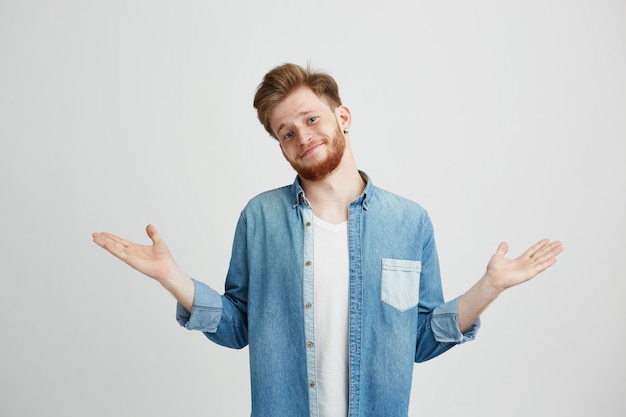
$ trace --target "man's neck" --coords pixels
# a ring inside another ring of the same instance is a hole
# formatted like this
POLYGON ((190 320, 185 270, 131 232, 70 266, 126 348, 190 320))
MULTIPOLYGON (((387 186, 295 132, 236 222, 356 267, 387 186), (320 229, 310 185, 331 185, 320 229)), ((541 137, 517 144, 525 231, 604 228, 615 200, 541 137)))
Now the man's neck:
POLYGON ((348 160, 341 163, 336 170, 331 173, 324 179, 315 181, 300 179, 302 187, 305 193, 307 199, 314 209, 315 215, 323 220, 333 224, 341 223, 347 220, 348 214, 348 208, 351 202, 355 200, 358 196, 362 194, 366 184, 352 159, 348 157, 348 160))

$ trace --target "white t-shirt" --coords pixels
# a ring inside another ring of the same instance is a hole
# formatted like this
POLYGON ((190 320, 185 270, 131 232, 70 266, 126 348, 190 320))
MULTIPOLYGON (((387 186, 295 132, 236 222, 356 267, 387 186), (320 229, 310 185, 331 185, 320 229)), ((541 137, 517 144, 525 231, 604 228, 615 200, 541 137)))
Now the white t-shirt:
POLYGON ((314 217, 314 318, 316 349, 317 380, 319 413, 320 417, 346 417, 348 413, 349 357, 348 351, 349 317, 349 258, 347 222, 335 225, 314 217))

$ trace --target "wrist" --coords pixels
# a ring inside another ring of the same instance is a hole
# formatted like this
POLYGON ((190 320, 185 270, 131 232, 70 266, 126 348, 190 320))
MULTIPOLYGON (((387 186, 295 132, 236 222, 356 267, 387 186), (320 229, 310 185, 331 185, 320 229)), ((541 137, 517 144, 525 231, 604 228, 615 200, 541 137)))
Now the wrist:
POLYGON ((159 280, 158 280, 162 287, 171 292, 175 291, 177 287, 180 287, 185 280, 189 278, 187 276, 174 262, 171 267, 167 273, 159 280))
POLYGON ((489 297, 493 299, 497 298, 505 289, 505 288, 498 284, 497 280, 487 271, 480 280, 478 284, 481 288, 481 292, 489 297))
POLYGON ((175 267, 172 272, 167 274, 165 278, 159 283, 182 305, 184 309, 191 313, 193 305, 195 293, 195 285, 193 280, 179 268, 175 267))

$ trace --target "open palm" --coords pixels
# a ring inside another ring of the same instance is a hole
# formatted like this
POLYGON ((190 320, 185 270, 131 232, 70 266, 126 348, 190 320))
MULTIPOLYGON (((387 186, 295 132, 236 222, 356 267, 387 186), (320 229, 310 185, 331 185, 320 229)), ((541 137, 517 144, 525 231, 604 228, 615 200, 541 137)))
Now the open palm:
POLYGON ((557 255, 564 251, 560 242, 556 241, 550 242, 547 238, 538 242, 532 246, 517 258, 511 259, 505 257, 508 251, 508 244, 505 242, 500 243, 496 252, 491 258, 487 268, 487 275, 490 276, 492 284, 501 291, 527 281, 531 279, 555 263, 557 255))
POLYGON ((145 230, 152 241, 152 245, 141 245, 130 242, 120 237, 107 233, 94 233, 92 236, 95 243, 140 272, 160 282, 164 280, 176 265, 168 248, 154 226, 148 225, 145 230))

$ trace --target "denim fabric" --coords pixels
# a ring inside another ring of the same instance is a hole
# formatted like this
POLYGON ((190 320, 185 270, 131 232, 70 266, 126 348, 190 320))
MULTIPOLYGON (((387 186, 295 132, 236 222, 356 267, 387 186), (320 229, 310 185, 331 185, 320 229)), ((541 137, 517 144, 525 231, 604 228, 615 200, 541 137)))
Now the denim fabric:
MULTIPOLYGON (((212 341, 231 348, 249 347, 253 417, 279 416, 298 417, 318 417, 315 357, 313 275, 313 211, 297 179, 292 185, 263 193, 250 200, 240 215, 235 234, 230 264, 223 295, 195 280, 195 297, 191 315, 178 304, 177 321, 188 329, 200 330, 212 341)), ((349 207, 348 221, 350 266, 349 383, 349 417, 384 417, 407 416, 414 362, 423 362, 439 355, 457 344, 473 339, 480 325, 479 319, 464 336, 457 326, 457 298, 444 304, 439 266, 431 222, 425 210, 416 203, 378 188, 363 174, 367 181, 366 189, 349 207)))

